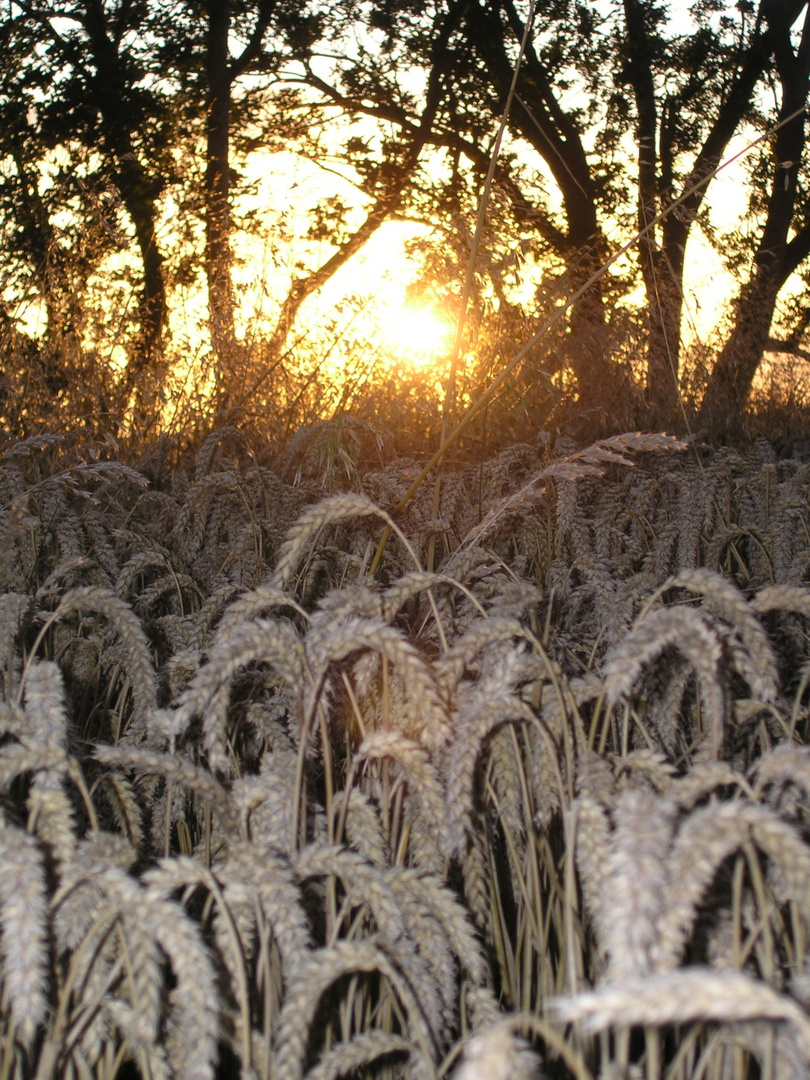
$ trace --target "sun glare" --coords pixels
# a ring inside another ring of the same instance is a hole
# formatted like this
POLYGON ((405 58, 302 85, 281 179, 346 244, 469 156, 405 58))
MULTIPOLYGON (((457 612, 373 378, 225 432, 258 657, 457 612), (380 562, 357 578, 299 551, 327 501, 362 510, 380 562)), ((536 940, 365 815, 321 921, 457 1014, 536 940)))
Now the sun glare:
POLYGON ((389 348, 412 363, 420 365, 429 365, 448 353, 452 342, 453 328, 451 323, 432 306, 405 304, 387 306, 380 319, 381 328, 389 348))

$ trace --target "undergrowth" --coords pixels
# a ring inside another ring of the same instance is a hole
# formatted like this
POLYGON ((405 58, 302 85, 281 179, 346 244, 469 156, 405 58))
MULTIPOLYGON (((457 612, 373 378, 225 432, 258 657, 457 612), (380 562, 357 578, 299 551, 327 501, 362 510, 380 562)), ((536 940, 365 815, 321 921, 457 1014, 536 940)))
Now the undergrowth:
POLYGON ((226 1077, 325 1080, 342 1076, 524 1078, 810 1077, 810 848, 808 724, 810 584, 810 464, 776 457, 765 442, 743 455, 655 435, 623 434, 585 448, 512 446, 487 462, 445 471, 439 503, 423 488, 393 517, 422 464, 401 458, 362 473, 319 428, 274 469, 237 429, 221 429, 204 443, 190 472, 168 467, 163 446, 134 467, 113 461, 110 447, 74 448, 56 436, 9 444, 0 457, 0 785, 2 793, 0 900, 0 1078, 226 1077))

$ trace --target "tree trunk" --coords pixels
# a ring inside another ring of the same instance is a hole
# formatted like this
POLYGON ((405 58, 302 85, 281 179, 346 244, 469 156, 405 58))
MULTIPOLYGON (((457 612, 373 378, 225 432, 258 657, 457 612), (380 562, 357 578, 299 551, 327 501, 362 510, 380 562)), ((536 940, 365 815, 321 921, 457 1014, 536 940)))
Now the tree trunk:
POLYGON ((735 325, 719 356, 701 407, 700 422, 714 437, 722 440, 738 438, 744 431, 744 415, 752 383, 768 340, 777 296, 789 273, 795 268, 794 243, 788 244, 788 236, 794 217, 798 176, 805 140, 805 115, 803 107, 807 98, 810 73, 810 11, 808 7, 798 50, 794 53, 788 16, 777 8, 770 17, 770 28, 774 36, 774 56, 782 89, 781 124, 775 138, 776 163, 766 220, 756 257, 752 276, 741 290, 735 306, 735 325))
MULTIPOLYGON (((559 188, 565 209, 567 227, 557 252, 568 264, 571 292, 580 287, 600 266, 607 250, 599 223, 596 189, 587 156, 575 123, 560 105, 542 62, 529 41, 518 79, 516 104, 510 117, 510 126, 522 136, 545 161, 559 188)), ((578 387, 578 403, 589 431, 605 432, 622 424, 622 413, 627 407, 626 387, 608 354, 606 317, 602 285, 599 281, 574 304, 568 324, 568 354, 578 387)), ((522 38, 523 26, 512 0, 504 0, 485 7, 476 1, 469 4, 465 13, 467 32, 488 73, 499 102, 504 102, 513 77, 513 62, 507 48, 499 10, 502 6, 514 34, 522 38)))
POLYGON ((679 374, 685 250, 691 226, 706 193, 706 179, 719 162, 751 103, 753 92, 771 53, 771 29, 761 32, 762 18, 758 19, 749 45, 738 57, 732 77, 719 95, 719 108, 704 141, 696 155, 692 170, 683 182, 681 206, 667 216, 656 229, 649 225, 675 196, 674 160, 677 149, 676 134, 682 111, 693 103, 690 93, 667 98, 660 118, 653 74, 655 47, 648 32, 642 0, 624 0, 626 63, 622 74, 633 89, 638 117, 638 215, 640 264, 647 298, 648 326, 647 351, 647 399, 651 411, 650 420, 658 428, 677 424, 680 410, 679 374))
POLYGON ((99 111, 104 140, 115 161, 117 186, 134 227, 143 268, 143 287, 139 303, 140 338, 136 355, 130 360, 125 387, 131 391, 139 377, 159 365, 162 354, 162 338, 167 316, 167 307, 162 254, 157 241, 156 220, 156 205, 161 186, 159 178, 149 177, 135 154, 132 139, 132 132, 127 123, 127 98, 121 72, 124 68, 115 43, 108 36, 104 10, 100 0, 87 0, 85 12, 85 28, 89 37, 96 74, 93 84, 95 101, 99 111))
POLYGON ((207 136, 205 185, 206 237, 205 263, 208 287, 209 320, 212 345, 216 360, 217 383, 215 400, 218 411, 227 410, 230 398, 229 385, 238 353, 234 322, 234 295, 232 278, 229 139, 230 129, 231 80, 228 64, 228 37, 230 25, 230 0, 209 0, 208 9, 206 71, 207 79, 207 136))

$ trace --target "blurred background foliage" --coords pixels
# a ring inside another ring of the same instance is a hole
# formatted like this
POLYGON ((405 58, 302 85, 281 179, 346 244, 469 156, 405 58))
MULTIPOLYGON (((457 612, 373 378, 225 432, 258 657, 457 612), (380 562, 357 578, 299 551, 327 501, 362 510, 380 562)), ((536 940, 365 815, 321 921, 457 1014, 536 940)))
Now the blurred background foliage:
MULTIPOLYGON (((323 3, 294 0, 9 0, 0 22, 0 425, 11 438, 79 426, 112 433, 136 451, 165 432, 196 446, 214 427, 237 423, 279 448, 307 426, 347 415, 375 432, 370 452, 424 453, 438 444, 447 364, 487 173, 530 7, 510 0, 333 0, 323 3), (415 318, 426 311, 434 318, 435 340, 413 353, 415 318)), ((807 437, 809 233, 804 111, 810 77, 810 13, 794 0, 699 0, 687 10, 650 0, 552 1, 534 11, 480 232, 459 362, 455 409, 475 401, 520 347, 538 337, 502 393, 481 414, 462 445, 491 448, 561 433, 586 438, 635 427, 701 432, 723 442, 762 432, 789 442, 807 437), (544 334, 537 330, 625 244, 629 247, 544 334), (712 171, 747 146, 731 171, 712 171)))

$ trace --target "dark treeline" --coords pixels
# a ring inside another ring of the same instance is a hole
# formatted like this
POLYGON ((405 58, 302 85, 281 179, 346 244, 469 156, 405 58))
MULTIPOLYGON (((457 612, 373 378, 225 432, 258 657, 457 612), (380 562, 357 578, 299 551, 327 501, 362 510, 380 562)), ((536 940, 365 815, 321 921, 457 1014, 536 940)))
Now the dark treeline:
MULTIPOLYGON (((0 425, 16 436, 29 434, 56 416, 111 418, 145 433, 157 431, 167 395, 176 395, 177 326, 171 298, 179 288, 196 288, 207 297, 206 349, 187 406, 207 423, 281 413, 288 428, 318 417, 319 398, 300 371, 299 311, 387 221, 424 221, 433 231, 414 249, 423 289, 451 309, 458 307, 476 214, 529 8, 506 0, 387 0, 310 3, 297 0, 11 0, 0 22, 0 187, 2 267, 0 425), (266 219, 242 198, 255 182, 252 159, 285 150, 351 179, 357 197, 328 193, 302 210, 309 223, 270 316, 247 330, 234 277, 235 239, 247 233, 292 230, 269 205, 266 219), (22 316, 36 309, 36 327, 22 316)), ((638 425, 682 430, 687 422, 721 439, 743 432, 752 384, 765 352, 805 358, 807 257, 810 253, 804 111, 810 77, 810 9, 796 0, 699 0, 677 20, 656 0, 538 3, 509 110, 506 146, 498 158, 470 300, 471 351, 478 366, 466 372, 468 396, 533 333, 554 306, 577 291, 638 230, 629 268, 604 274, 573 304, 565 319, 532 351, 506 396, 535 430, 564 414, 591 432, 638 425), (738 286, 718 347, 695 362, 683 339, 686 242, 699 230, 718 247, 738 286), (710 216, 713 169, 743 142, 759 140, 744 158, 749 179, 739 229, 718 236, 710 216), (521 267, 537 278, 530 302, 509 287, 521 267), (621 304, 641 288, 644 304, 621 304)))

